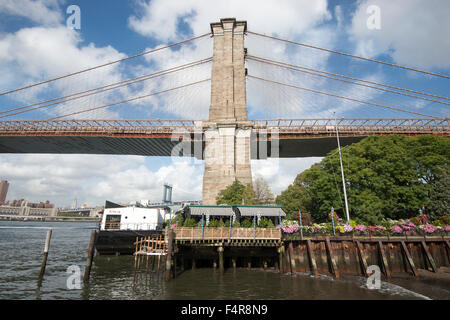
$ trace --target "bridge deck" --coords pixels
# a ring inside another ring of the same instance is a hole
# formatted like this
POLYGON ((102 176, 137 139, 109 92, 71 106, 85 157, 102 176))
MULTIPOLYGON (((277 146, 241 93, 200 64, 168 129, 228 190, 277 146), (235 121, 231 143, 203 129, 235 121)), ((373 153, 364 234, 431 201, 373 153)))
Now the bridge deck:
MULTIPOLYGON (((156 156, 194 156, 203 160, 204 146, 203 132, 207 127, 207 122, 187 120, 73 120, 31 121, 12 120, 8 121, 0 121, 0 153, 48 153, 71 154, 114 154, 156 156)), ((281 119, 279 120, 251 120, 253 131, 251 147, 252 160, 268 157, 295 157, 324 156, 336 147, 335 134, 335 119, 281 119), (279 143, 279 155, 271 154, 272 141, 279 143), (267 141, 266 152, 261 152, 261 146, 256 141, 267 141)), ((350 144, 356 142, 369 135, 381 135, 396 134, 411 135, 428 134, 450 136, 450 125, 448 119, 338 119, 337 124, 342 144, 350 144)))

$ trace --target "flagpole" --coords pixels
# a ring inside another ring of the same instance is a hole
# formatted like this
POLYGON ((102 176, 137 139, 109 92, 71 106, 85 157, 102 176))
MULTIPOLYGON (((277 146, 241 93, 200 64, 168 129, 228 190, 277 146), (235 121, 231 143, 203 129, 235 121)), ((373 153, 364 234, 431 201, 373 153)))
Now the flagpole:
POLYGON ((339 152, 340 162, 342 178, 343 187, 345 204, 346 214, 347 219, 347 223, 350 223, 350 218, 349 214, 347 197, 345 181, 344 172, 343 167, 341 150, 340 145, 338 129, 336 114, 334 111, 335 116, 336 132, 337 136, 337 140, 339 152))

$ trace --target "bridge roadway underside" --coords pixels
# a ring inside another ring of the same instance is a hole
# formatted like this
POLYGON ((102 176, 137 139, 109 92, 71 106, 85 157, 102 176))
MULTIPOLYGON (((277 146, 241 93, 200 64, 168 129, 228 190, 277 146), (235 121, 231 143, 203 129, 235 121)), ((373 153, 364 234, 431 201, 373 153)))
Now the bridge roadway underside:
MULTIPOLYGON (((25 135, 23 136, 0 136, 0 153, 10 153, 15 154, 19 153, 68 154, 104 154, 127 155, 158 156, 171 156, 175 146, 182 147, 185 156, 193 156, 195 150, 199 150, 201 145, 203 159, 204 142, 198 141, 196 147, 193 142, 187 142, 174 141, 169 137, 97 136, 35 136, 25 135)), ((280 137, 279 144, 279 158, 307 157, 322 157, 337 147, 336 137, 332 136, 310 137, 291 137, 287 139, 280 137)), ((271 153, 271 141, 259 141, 251 146, 252 159, 263 159, 267 157, 278 157, 271 153)), ((339 138, 342 146, 360 141, 364 136, 344 136, 339 138)), ((195 154, 199 159, 198 151, 195 154)), ((174 155, 183 155, 180 152, 174 155)))

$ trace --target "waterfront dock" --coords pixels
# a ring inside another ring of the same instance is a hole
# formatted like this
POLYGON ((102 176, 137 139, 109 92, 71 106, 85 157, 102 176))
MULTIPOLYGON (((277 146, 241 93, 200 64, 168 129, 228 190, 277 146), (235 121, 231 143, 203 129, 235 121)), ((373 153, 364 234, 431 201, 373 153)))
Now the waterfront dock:
POLYGON ((156 242, 165 243, 158 248, 166 268, 166 279, 173 278, 185 270, 205 267, 217 269, 222 273, 229 268, 235 270, 239 268, 273 270, 283 273, 310 273, 316 277, 320 274, 331 275, 338 279, 343 274, 369 277, 372 273, 367 270, 371 266, 378 266, 384 278, 388 279, 399 274, 417 277, 427 272, 437 275, 450 267, 450 237, 446 236, 360 237, 336 236, 295 237, 283 235, 280 229, 244 228, 207 228, 180 228, 168 229, 152 237, 142 237, 135 242, 136 247, 135 256, 150 256, 156 242))

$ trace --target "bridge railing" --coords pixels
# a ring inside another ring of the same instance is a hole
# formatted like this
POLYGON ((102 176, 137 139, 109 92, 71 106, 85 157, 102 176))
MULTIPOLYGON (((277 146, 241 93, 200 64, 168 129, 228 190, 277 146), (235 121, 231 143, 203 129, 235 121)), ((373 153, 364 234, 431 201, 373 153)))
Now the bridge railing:
POLYGON ((276 130, 280 133, 335 133, 337 126, 340 133, 421 133, 427 132, 432 133, 450 133, 450 121, 447 119, 422 119, 411 118, 407 119, 337 119, 337 121, 333 119, 286 119, 264 120, 252 120, 255 130, 276 130))
POLYGON ((0 132, 70 132, 79 133, 77 132, 88 133, 109 132, 116 133, 146 133, 150 132, 155 133, 171 133, 175 131, 192 131, 198 122, 191 120, 8 120, 6 121, 0 121, 0 132))
MULTIPOLYGON (((392 133, 423 133, 446 134, 450 133, 450 120, 446 119, 400 118, 398 119, 337 119, 337 123, 334 119, 285 119, 251 120, 254 129, 260 132, 277 130, 280 134, 287 133, 310 133, 333 134, 336 130, 336 124, 340 133, 371 133, 375 134, 392 133)), ((186 120, 157 120, 12 120, 0 121, 0 134, 54 133, 80 133, 84 134, 109 133, 119 134, 124 133, 130 134, 137 133, 161 133, 170 134, 176 132, 183 133, 192 132, 196 129, 202 130, 202 121, 186 120)))
POLYGON ((207 227, 203 228, 195 227, 172 228, 173 232, 174 230, 176 240, 224 240, 228 239, 233 240, 241 239, 272 240, 281 239, 281 230, 278 228, 255 228, 257 229, 249 228, 217 228, 207 227))

